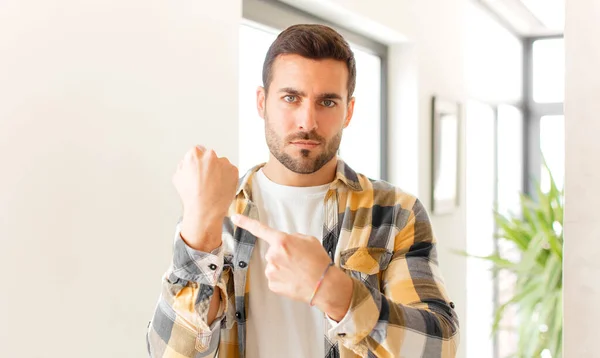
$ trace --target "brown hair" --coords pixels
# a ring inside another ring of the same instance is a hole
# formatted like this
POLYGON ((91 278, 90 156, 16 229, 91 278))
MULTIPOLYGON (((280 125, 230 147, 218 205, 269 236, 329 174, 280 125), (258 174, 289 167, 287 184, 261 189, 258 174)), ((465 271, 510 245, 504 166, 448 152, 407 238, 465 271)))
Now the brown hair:
POLYGON ((354 55, 349 45, 343 37, 333 29, 327 26, 315 24, 301 24, 291 26, 279 34, 268 50, 263 66, 262 78, 264 87, 267 92, 272 79, 272 66, 275 60, 279 55, 288 54, 294 54, 311 59, 332 59, 342 61, 346 63, 348 70, 348 81, 347 85, 348 93, 348 100, 352 97, 355 87, 356 81, 356 67, 354 55))

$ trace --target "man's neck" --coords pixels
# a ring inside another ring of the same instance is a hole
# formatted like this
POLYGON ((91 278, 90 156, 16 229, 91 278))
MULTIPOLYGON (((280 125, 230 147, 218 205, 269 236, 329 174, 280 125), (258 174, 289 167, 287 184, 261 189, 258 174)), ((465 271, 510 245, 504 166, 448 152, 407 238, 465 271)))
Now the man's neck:
POLYGON ((272 181, 281 185, 302 187, 306 187, 324 185, 332 182, 335 178, 337 163, 337 156, 332 159, 316 172, 309 174, 298 174, 288 169, 275 158, 271 155, 268 162, 262 169, 264 174, 272 181))

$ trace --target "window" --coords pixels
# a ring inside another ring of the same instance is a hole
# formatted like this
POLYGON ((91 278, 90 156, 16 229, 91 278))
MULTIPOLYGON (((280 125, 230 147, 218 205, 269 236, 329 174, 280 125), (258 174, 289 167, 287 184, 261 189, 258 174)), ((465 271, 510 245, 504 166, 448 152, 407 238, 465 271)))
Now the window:
MULTIPOLYGON (((559 190, 563 188, 564 184, 565 162, 564 164, 565 152, 564 115, 549 115, 541 117, 540 124, 540 146, 542 155, 546 162, 556 184, 559 190)), ((546 171, 541 168, 541 186, 544 191, 550 189, 550 179, 546 171)))
MULTIPOLYGON (((505 105, 494 106, 474 101, 470 101, 467 105, 467 184, 467 251, 471 254, 485 256, 497 251, 509 256, 511 248, 494 239, 496 228, 493 212, 495 209, 504 214, 510 212, 518 215, 520 207, 519 196, 523 189, 522 181, 523 165, 523 118, 521 110, 515 106, 505 105)), ((490 266, 488 262, 472 259, 467 261, 467 289, 468 309, 467 334, 468 338, 467 357, 507 357, 514 353, 518 337, 515 330, 504 329, 499 332, 494 342, 490 337, 494 308, 511 298, 514 276, 504 272, 499 273, 495 279, 489 270, 490 266)), ((501 327, 514 327, 518 325, 516 312, 510 309, 505 311, 501 327)))
POLYGON ((536 40, 533 44, 532 54, 533 66, 533 98, 536 103, 556 103, 563 102, 564 96, 564 42, 561 37, 556 39, 552 39, 536 40))
POLYGON ((375 179, 380 179, 381 160, 381 58, 367 51, 361 49, 351 44, 352 49, 355 55, 357 70, 357 83, 354 95, 356 100, 353 118, 349 126, 344 130, 342 142, 340 148, 340 156, 348 161, 349 165, 355 170, 375 179))
POLYGON ((523 120, 521 111, 516 107, 508 105, 501 105, 498 108, 498 170, 497 178, 498 184, 498 209, 500 213, 505 214, 511 213, 518 214, 520 207, 520 195, 523 191, 523 170, 524 166, 523 159, 523 120))
MULTIPOLYGON (((498 212, 504 215, 511 214, 520 215, 520 195, 523 191, 524 154, 523 149, 523 119, 522 112, 516 107, 508 105, 500 105, 497 110, 497 196, 496 200, 498 212)), ((505 311, 501 323, 502 328, 498 334, 498 357, 504 358, 512 356, 518 343, 518 334, 516 328, 518 324, 518 316, 515 308, 511 307, 505 311)), ((497 281, 497 303, 502 304, 510 300, 514 294, 515 275, 506 271, 498 272, 497 281)), ((521 258, 515 257, 517 253, 512 246, 503 241, 496 240, 496 250, 506 257, 516 260, 521 258)))
MULTIPOLYGON (((280 31, 295 23, 324 23, 322 21, 284 4, 259 1, 244 1, 244 21, 240 26, 239 97, 239 138, 240 142, 239 165, 241 174, 255 165, 267 161, 269 154, 264 135, 264 122, 257 113, 256 104, 256 90, 262 83, 262 66, 268 49, 280 31)), ((385 157, 386 138, 384 134, 386 110, 383 106, 386 93, 384 77, 387 52, 386 47, 361 36, 327 24, 335 28, 347 39, 355 55, 357 70, 357 80, 354 95, 356 99, 355 109, 352 121, 344 131, 339 151, 339 155, 355 170, 373 179, 385 179, 386 168, 385 157)))
MULTIPOLYGON (((466 159, 467 191, 466 195, 467 237, 467 250, 470 254, 485 256, 494 253, 494 240, 493 236, 495 227, 493 213, 495 202, 495 180, 496 176, 495 159, 496 115, 493 107, 479 102, 469 101, 466 108, 466 159)), ((466 319, 467 357, 493 357, 493 343, 491 339, 491 323, 493 319, 494 301, 494 282, 489 263, 470 257, 467 261, 467 315, 466 319)))
MULTIPOLYGON (((465 47, 465 74, 469 95, 476 100, 467 103, 466 119, 467 225, 467 251, 472 254, 486 256, 497 250, 504 250, 494 238, 495 230, 494 209, 504 212, 518 208, 520 190, 522 189, 524 165, 523 152, 523 111, 518 105, 522 100, 524 90, 523 69, 524 50, 521 40, 505 28, 477 3, 469 3, 467 10, 467 35, 465 47)), ((494 309, 504 302, 512 285, 512 278, 505 275, 494 277, 488 269, 490 265, 485 261, 469 259, 467 263, 467 357, 507 357, 516 345, 516 333, 505 329, 495 336, 491 336, 494 309)), ((515 312, 509 312, 502 323, 511 325, 516 317, 515 312)))
MULTIPOLYGON (((561 36, 556 38, 529 39, 525 41, 525 46, 528 47, 529 56, 528 60, 531 73, 529 77, 531 82, 530 90, 527 94, 529 108, 528 129, 528 179, 534 179, 540 182, 542 189, 547 189, 549 185, 549 178, 543 169, 543 160, 546 161, 559 189, 564 185, 564 112, 563 108, 564 94, 564 40, 561 36)), ((536 191, 531 180, 528 184, 528 192, 535 196, 536 191)))

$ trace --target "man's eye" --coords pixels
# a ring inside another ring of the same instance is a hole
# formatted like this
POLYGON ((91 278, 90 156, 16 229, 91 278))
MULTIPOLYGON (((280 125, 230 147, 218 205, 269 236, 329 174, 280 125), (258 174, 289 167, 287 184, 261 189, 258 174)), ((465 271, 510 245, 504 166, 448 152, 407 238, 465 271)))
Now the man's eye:
POLYGON ((336 103, 334 101, 330 100, 324 100, 321 102, 323 106, 330 108, 335 106, 336 103))
POLYGON ((283 97, 286 102, 291 103, 295 102, 297 98, 295 97, 297 96, 291 95, 287 95, 283 97))

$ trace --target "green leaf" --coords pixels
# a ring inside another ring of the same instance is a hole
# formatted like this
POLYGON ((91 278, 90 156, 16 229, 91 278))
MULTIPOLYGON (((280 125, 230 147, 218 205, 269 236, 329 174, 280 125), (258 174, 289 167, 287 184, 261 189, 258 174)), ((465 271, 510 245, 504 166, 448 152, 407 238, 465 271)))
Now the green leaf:
POLYGON ((494 266, 495 268, 500 269, 516 270, 518 264, 511 261, 503 258, 497 254, 493 254, 491 255, 484 256, 470 255, 470 258, 471 257, 484 260, 491 262, 494 266))
POLYGON ((553 253, 557 256, 560 261, 562 261, 563 255, 563 248, 562 239, 561 239, 554 234, 552 234, 548 236, 548 243, 553 253))

